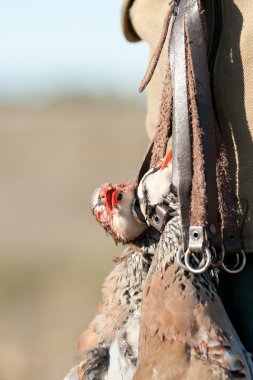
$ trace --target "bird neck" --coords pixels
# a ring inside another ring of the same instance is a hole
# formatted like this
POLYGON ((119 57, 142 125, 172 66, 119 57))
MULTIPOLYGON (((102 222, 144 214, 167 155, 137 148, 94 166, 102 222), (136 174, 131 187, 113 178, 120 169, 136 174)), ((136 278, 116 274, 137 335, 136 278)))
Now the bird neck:
POLYGON ((152 227, 150 227, 137 239, 136 240, 131 242, 130 245, 131 246, 135 249, 142 252, 143 254, 148 256, 152 256, 156 254, 160 238, 160 233, 152 227))

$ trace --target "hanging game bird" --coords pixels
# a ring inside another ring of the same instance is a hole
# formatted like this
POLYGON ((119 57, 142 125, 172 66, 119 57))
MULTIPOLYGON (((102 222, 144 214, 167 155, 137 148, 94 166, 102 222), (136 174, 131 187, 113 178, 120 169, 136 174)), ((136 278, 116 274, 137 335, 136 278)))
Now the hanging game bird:
MULTIPOLYGON (((73 367, 65 378, 65 380, 131 380, 135 373, 138 354, 139 328, 140 326, 140 311, 142 296, 143 286, 150 264, 150 256, 144 252, 153 248, 151 247, 144 247, 137 250, 128 247, 120 258, 112 271, 106 279, 102 288, 102 299, 97 309, 95 316, 80 337, 78 347, 78 356, 76 365, 73 367)), ((156 244, 155 239, 152 243, 156 244)), ((152 237, 148 240, 152 241, 152 237)))
POLYGON ((135 187, 131 184, 114 185, 107 183, 96 189, 93 194, 91 202, 92 211, 100 225, 113 236, 116 243, 120 242, 124 244, 131 243, 119 259, 115 267, 105 281, 102 290, 102 299, 95 316, 79 339, 77 363, 66 376, 64 380, 132 380, 136 369, 138 354, 138 348, 140 324, 140 314, 143 288, 145 279, 160 236, 158 232, 150 227, 143 221, 139 223, 132 212, 135 195, 135 187))
POLYGON ((170 212, 170 217, 161 236, 144 286, 140 326, 140 334, 137 371, 133 380, 154 379, 193 380, 201 378, 203 380, 244 379, 251 380, 253 375, 252 357, 244 348, 227 315, 208 271, 202 274, 196 275, 181 267, 176 260, 177 251, 182 247, 182 238, 181 223, 178 199, 171 190, 172 186, 164 187, 160 185, 164 174, 158 170, 146 174, 140 184, 138 191, 142 211, 146 219, 150 219, 148 213, 154 209, 155 202, 168 205, 170 212), (158 194, 163 195, 159 200, 158 194))
POLYGON ((102 301, 95 317, 80 338, 79 349, 79 361, 66 378, 68 380, 102 379, 110 380, 177 379, 196 380, 200 375, 203 380, 252 379, 252 365, 251 356, 245 350, 231 324, 213 284, 209 272, 197 276, 180 267, 175 258, 176 251, 182 244, 178 198, 171 192, 171 163, 167 163, 158 168, 152 169, 143 177, 137 192, 140 197, 140 203, 145 219, 149 221, 150 213, 154 212, 156 203, 168 205, 172 213, 161 237, 152 227, 144 226, 135 233, 136 221, 131 212, 135 192, 131 185, 114 186, 110 184, 106 184, 96 191, 92 203, 93 212, 99 222, 114 238, 118 242, 134 242, 128 250, 125 258, 118 263, 105 282, 102 301))
POLYGON ((102 289, 102 299, 97 309, 95 316, 88 326, 80 336, 78 347, 78 356, 76 365, 70 371, 65 378, 65 380, 91 380, 95 379, 108 380, 131 380, 135 373, 138 354, 138 348, 140 324, 140 316, 143 287, 152 258, 155 252, 160 235, 153 229, 149 229, 142 240, 138 241, 138 245, 127 247, 116 263, 115 267, 105 280, 102 289))

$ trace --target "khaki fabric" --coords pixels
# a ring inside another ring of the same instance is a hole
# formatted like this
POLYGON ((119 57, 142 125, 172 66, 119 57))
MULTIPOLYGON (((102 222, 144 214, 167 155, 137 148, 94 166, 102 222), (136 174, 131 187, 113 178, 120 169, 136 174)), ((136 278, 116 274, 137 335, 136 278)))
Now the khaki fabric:
POLYGON ((253 26, 252 22, 253 12, 253 2, 250 0, 222 0, 223 14, 222 20, 223 25, 220 43, 214 70, 214 83, 216 103, 220 124, 223 131, 230 162, 230 168, 233 180, 234 190, 238 197, 240 202, 240 210, 242 215, 248 205, 248 211, 245 217, 242 234, 244 246, 247 251, 253 251, 253 221, 252 217, 253 209, 253 38, 253 26))
MULTIPOLYGON (((222 6, 222 33, 214 69, 214 79, 215 97, 220 123, 224 136, 229 158, 234 190, 239 200, 238 205, 242 227, 243 246, 246 251, 253 251, 253 124, 253 26, 252 22, 253 16, 253 0, 221 0, 222 6)), ((135 41, 142 39, 150 45, 150 55, 157 44, 168 4, 166 0, 125 0, 122 18, 126 37, 132 41, 130 30, 135 30, 135 41)), ((148 97, 146 124, 147 133, 151 139, 157 125, 163 84, 168 57, 166 44, 154 75, 147 89, 148 97)), ((207 20, 210 19, 209 10, 203 0, 203 6, 206 11, 207 20)), ((208 36, 210 42, 213 36, 208 36)))
MULTIPOLYGON (((150 55, 151 55, 157 44, 160 34, 168 5, 167 1, 159 0, 135 0, 129 10, 130 19, 135 30, 139 37, 150 45, 150 55)), ((147 104, 146 126, 148 135, 150 139, 152 138, 157 124, 158 123, 159 111, 163 86, 163 82, 165 77, 166 66, 168 58, 166 49, 163 49, 159 62, 152 79, 146 91, 148 95, 147 104)))

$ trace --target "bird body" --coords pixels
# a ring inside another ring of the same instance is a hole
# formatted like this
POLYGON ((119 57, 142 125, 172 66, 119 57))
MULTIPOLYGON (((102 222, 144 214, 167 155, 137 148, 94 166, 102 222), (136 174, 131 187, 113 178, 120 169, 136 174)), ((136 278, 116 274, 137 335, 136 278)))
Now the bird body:
MULTIPOLYGON (((176 260, 176 253, 182 246, 181 220, 180 219, 178 198, 169 190, 164 200, 169 206, 173 215, 167 224, 162 234, 146 280, 143 294, 139 348, 137 371, 133 380, 152 379, 185 380, 193 380, 201 378, 202 380, 243 379, 252 379, 253 370, 251 355, 246 352, 229 319, 218 295, 209 272, 203 274, 195 275, 180 266, 176 260)), ((147 195, 146 200, 153 197, 146 186, 147 195)), ((144 209, 149 209, 147 204, 144 209)))
POLYGON ((119 185, 105 184, 95 191, 92 201, 92 210, 97 220, 113 237, 115 241, 130 244, 104 283, 101 303, 93 320, 81 336, 78 351, 78 362, 64 380, 150 380, 195 380, 201 378, 205 380, 241 379, 250 380, 253 372, 251 355, 247 353, 239 339, 224 309, 209 272, 196 275, 181 267, 175 258, 178 251, 182 246, 182 232, 178 198, 173 194, 171 157, 167 154, 162 165, 147 172, 139 184, 137 191, 141 210, 146 224, 138 223, 132 212, 136 190, 132 184, 119 185), (161 234, 148 225, 152 214, 156 213, 156 205, 166 205, 169 211, 169 220, 161 234))
POLYGON ((102 299, 93 319, 81 335, 79 341, 77 362, 67 375, 64 380, 132 380, 136 367, 138 352, 141 302, 144 283, 151 261, 151 256, 155 251, 159 236, 156 232, 151 230, 145 238, 139 242, 138 246, 126 248, 122 255, 118 260, 115 267, 105 280, 102 289, 102 299))

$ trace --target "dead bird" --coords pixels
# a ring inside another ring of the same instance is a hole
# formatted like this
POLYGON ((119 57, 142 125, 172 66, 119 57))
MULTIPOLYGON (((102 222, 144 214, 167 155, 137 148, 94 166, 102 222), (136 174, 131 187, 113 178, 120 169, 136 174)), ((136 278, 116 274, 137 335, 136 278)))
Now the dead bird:
POLYGON ((137 373, 133 376, 135 380, 150 379, 161 379, 194 380, 200 378, 204 380, 233 379, 252 379, 253 370, 252 357, 244 348, 227 315, 213 282, 209 271, 197 275, 180 266, 176 259, 178 250, 182 248, 182 240, 181 223, 178 198, 171 192, 172 187, 168 186, 167 191, 160 191, 159 178, 164 173, 156 171, 143 178, 138 193, 142 199, 141 207, 146 218, 151 219, 147 213, 154 208, 154 201, 167 205, 170 215, 163 231, 145 283, 143 294, 137 373), (157 195, 159 191, 163 198, 157 200, 157 195), (151 177, 157 176, 155 180, 151 177))

